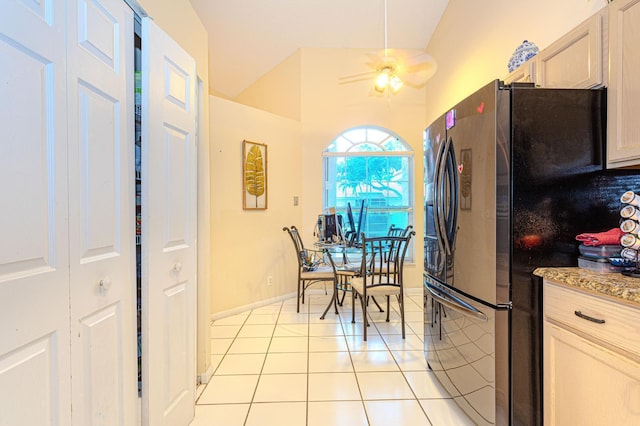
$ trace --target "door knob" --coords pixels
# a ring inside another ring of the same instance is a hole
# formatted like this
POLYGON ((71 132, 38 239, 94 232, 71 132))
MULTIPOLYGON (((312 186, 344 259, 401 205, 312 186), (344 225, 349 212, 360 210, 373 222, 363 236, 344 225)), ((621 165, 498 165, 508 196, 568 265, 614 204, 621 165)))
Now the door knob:
POLYGON ((179 273, 182 269, 182 264, 179 262, 178 262, 174 265, 173 270, 174 272, 179 273))
POLYGON ((99 287, 101 292, 105 292, 109 290, 110 288, 112 283, 110 277, 105 277, 99 281, 99 287))

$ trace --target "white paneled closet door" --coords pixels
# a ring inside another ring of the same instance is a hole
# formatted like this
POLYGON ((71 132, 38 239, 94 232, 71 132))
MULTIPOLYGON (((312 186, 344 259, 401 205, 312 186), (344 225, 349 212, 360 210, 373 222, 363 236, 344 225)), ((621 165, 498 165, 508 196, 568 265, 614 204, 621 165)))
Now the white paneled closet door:
POLYGON ((0 425, 69 425, 71 420, 70 383, 69 301, 67 169, 65 6, 63 0, 22 1, 14 0, 0 0, 0 197, 2 205, 0 209, 0 425))
POLYGON ((137 423, 137 346, 135 254, 134 159, 134 72, 133 11, 121 0, 67 0, 68 58, 69 220, 71 298, 70 302, 71 324, 72 421, 74 425, 133 425, 137 423))
POLYGON ((197 84, 195 61, 148 17, 142 20, 142 240, 142 309, 143 369, 142 380, 143 424, 153 426, 177 426, 188 425, 193 417, 195 396, 196 273, 196 101, 195 97, 197 84))

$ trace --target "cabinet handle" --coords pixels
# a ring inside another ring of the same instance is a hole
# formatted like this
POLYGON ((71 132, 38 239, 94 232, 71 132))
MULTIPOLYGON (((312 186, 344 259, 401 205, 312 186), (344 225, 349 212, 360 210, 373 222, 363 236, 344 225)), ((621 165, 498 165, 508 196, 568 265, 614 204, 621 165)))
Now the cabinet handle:
POLYGON ((173 270, 175 273, 179 273, 182 269, 182 264, 180 262, 176 262, 178 263, 174 264, 173 270))
POLYGON ((592 317, 584 314, 580 311, 574 311, 575 315, 586 320, 600 324, 604 324, 605 322, 605 320, 592 317))

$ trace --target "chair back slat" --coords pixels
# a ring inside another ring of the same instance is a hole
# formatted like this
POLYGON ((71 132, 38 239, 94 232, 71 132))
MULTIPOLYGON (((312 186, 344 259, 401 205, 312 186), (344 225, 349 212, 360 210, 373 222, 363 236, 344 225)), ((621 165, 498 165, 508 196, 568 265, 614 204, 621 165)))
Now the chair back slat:
POLYGON ((393 223, 389 228, 388 233, 387 231, 387 236, 398 236, 400 237, 407 236, 412 229, 413 229, 413 225, 409 225, 405 228, 396 227, 393 223))
POLYGON ((367 313, 367 307, 370 297, 383 312, 375 298, 379 296, 386 297, 387 313, 386 321, 390 322, 390 297, 396 298, 398 304, 403 340, 405 337, 403 275, 404 263, 410 240, 416 233, 409 228, 405 236, 387 236, 367 238, 363 233, 361 237, 362 245, 362 258, 360 276, 351 281, 353 294, 352 301, 352 323, 355 323, 355 304, 356 294, 360 301, 363 317, 363 339, 367 341, 367 324, 369 320, 367 313))
POLYGON ((368 238, 362 233, 362 254, 361 275, 365 283, 364 290, 366 292, 367 287, 387 286, 398 287, 402 287, 403 269, 404 263, 410 239, 416 233, 411 231, 405 236, 385 236, 368 238))
POLYGON ((322 253, 316 250, 307 250, 304 245, 298 229, 294 226, 290 227, 284 227, 282 231, 287 231, 293 243, 296 253, 298 254, 297 259, 299 268, 301 272, 307 272, 314 271, 320 264, 328 264, 335 271, 336 268, 330 252, 326 252, 322 253))
POLYGON ((309 254, 305 248, 302 239, 298 230, 295 226, 285 227, 282 229, 287 231, 294 245, 295 250, 298 255, 297 260, 300 268, 304 268, 310 264, 314 260, 310 259, 309 254))
MULTIPOLYGON (((331 282, 335 295, 335 290, 337 283, 337 276, 336 267, 330 252, 326 250, 305 249, 302 239, 298 230, 294 225, 290 227, 282 227, 283 231, 287 231, 294 246, 296 257, 298 263, 297 282, 297 312, 300 312, 300 304, 304 302, 306 289, 311 285, 315 283, 324 283, 326 292, 326 285, 331 282)), ((321 318, 324 318, 331 305, 328 305, 321 318)), ((337 304, 334 303, 337 315, 337 304)))

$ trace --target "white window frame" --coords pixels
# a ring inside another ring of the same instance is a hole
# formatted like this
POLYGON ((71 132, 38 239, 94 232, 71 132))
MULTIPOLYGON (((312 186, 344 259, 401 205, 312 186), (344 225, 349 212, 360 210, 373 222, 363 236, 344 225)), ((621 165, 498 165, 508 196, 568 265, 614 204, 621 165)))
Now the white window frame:
MULTIPOLYGON (((335 179, 330 180, 329 176, 336 176, 335 163, 329 160, 333 157, 401 157, 407 159, 408 189, 408 194, 403 194, 407 200, 407 207, 384 207, 368 206, 368 213, 393 211, 406 213, 408 224, 413 224, 415 220, 415 203, 414 190, 415 186, 414 165, 414 152, 410 145, 396 134, 388 129, 377 126, 363 125, 348 129, 341 133, 329 143, 323 152, 323 209, 325 213, 331 208, 336 206, 336 194, 332 193, 335 189, 335 179), (337 142, 341 138, 348 140, 351 144, 346 151, 328 151, 336 146, 337 142), (364 144, 375 145, 381 149, 378 151, 359 151, 358 148, 364 144), (399 143, 403 150, 388 150, 385 144, 389 145, 389 139, 395 139, 394 143, 399 143), (378 141, 371 141, 368 134, 371 129, 379 139, 383 132, 388 136, 378 141), (356 134, 364 130, 364 140, 354 140, 344 135, 356 134)), ((412 261, 413 257, 413 250, 411 249, 407 260, 412 261)), ((351 205, 355 215, 358 211, 359 206, 351 205)), ((338 210, 344 210, 341 206, 338 210)), ((393 224, 400 227, 400 224, 393 224)))

